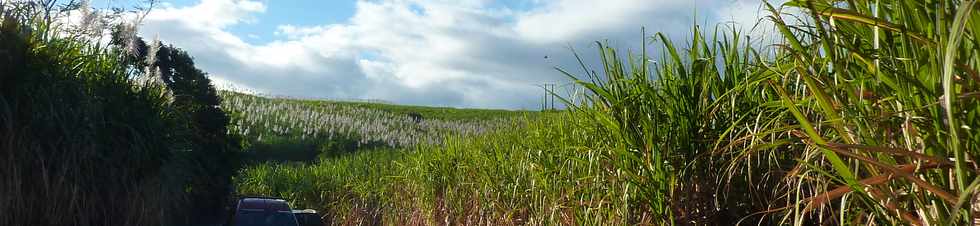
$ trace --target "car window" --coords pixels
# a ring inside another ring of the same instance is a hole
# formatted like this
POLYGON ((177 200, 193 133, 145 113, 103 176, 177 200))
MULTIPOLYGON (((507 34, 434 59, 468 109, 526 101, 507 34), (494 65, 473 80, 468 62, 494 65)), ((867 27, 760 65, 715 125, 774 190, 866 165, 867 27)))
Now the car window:
POLYGON ((236 216, 235 221, 234 219, 235 226, 298 226, 297 222, 293 214, 289 212, 257 211, 240 211, 236 216))

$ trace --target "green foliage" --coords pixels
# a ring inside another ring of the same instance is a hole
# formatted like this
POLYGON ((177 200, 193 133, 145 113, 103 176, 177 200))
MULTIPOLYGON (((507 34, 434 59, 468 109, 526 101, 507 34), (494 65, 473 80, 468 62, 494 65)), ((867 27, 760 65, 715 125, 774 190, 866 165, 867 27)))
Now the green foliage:
MULTIPOLYGON (((635 198, 641 207, 639 211, 649 210, 656 224, 679 222, 723 223, 745 214, 736 206, 747 201, 738 196, 731 203, 726 196, 715 198, 716 190, 704 188, 721 187, 720 168, 711 155, 720 137, 725 135, 726 129, 746 113, 755 112, 759 98, 748 98, 740 95, 759 91, 748 71, 756 59, 746 51, 749 47, 738 32, 719 30, 710 40, 699 28, 695 27, 688 49, 680 50, 663 34, 654 35, 653 40, 661 42, 662 57, 656 62, 644 54, 624 58, 613 49, 598 43, 603 70, 596 71, 586 70, 587 76, 577 76, 560 69, 588 91, 582 98, 583 103, 571 103, 576 117, 589 119, 597 124, 598 132, 612 134, 617 147, 607 157, 615 160, 615 166, 624 172, 623 179, 637 186, 635 198)), ((740 188, 745 185, 743 181, 731 181, 740 188)))
POLYGON ((196 175, 184 179, 189 188, 187 192, 194 208, 191 212, 201 216, 214 217, 224 215, 222 211, 231 193, 231 177, 238 171, 240 162, 240 142, 238 137, 228 133, 229 118, 221 108, 221 100, 206 74, 195 66, 192 57, 181 49, 168 45, 162 45, 158 42, 147 45, 140 37, 130 37, 117 33, 113 43, 124 49, 123 43, 133 42, 132 54, 126 60, 130 65, 145 74, 154 74, 165 85, 172 96, 170 106, 177 112, 176 116, 184 122, 182 130, 192 134, 179 148, 187 151, 181 153, 190 162, 182 169, 196 175))
MULTIPOLYGON (((779 99, 796 109, 793 116, 805 132, 796 143, 804 146, 800 165, 788 184, 801 185, 801 189, 788 190, 786 195, 798 198, 806 206, 793 206, 787 216, 796 223, 824 216, 825 221, 890 224, 971 224, 977 207, 959 204, 959 200, 972 200, 977 190, 966 185, 977 178, 978 165, 970 163, 980 155, 979 139, 971 129, 980 125, 975 116, 980 109, 972 93, 977 92, 976 75, 978 48, 974 25, 980 17, 972 13, 975 1, 916 1, 858 2, 842 5, 829 1, 794 1, 786 4, 804 11, 809 20, 800 25, 787 25, 777 16, 772 17, 783 30, 783 38, 794 44, 780 54, 780 65, 770 64, 764 69, 773 73, 771 81, 787 90, 779 99)), ((773 132, 793 132, 798 129, 773 129, 773 132)))
POLYGON ((633 223, 629 217, 632 184, 618 183, 618 174, 603 153, 610 151, 606 137, 583 128, 588 123, 565 113, 556 113, 540 117, 523 118, 528 122, 513 124, 510 129, 467 138, 461 137, 449 138, 445 144, 431 144, 405 150, 382 150, 362 151, 324 160, 314 164, 265 164, 249 167, 236 179, 240 193, 281 196, 293 201, 293 205, 302 208, 315 208, 331 214, 326 220, 336 224, 368 224, 385 222, 399 224, 434 224, 445 222, 460 224, 505 224, 563 222, 567 224, 633 223))

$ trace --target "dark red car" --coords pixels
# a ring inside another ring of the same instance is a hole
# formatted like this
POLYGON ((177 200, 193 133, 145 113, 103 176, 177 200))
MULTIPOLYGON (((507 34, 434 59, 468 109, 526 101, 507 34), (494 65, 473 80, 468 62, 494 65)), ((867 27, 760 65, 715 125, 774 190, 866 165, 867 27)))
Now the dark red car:
POLYGON ((234 213, 229 226, 299 226, 295 216, 286 201, 278 198, 260 197, 245 197, 239 199, 234 208, 234 213))

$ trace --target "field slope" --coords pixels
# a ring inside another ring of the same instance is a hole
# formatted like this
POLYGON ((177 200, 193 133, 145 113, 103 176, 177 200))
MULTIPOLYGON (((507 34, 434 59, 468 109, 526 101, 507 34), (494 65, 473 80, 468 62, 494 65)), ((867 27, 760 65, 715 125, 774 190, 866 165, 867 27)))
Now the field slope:
POLYGON ((243 136, 247 144, 247 153, 260 158, 284 160, 315 160, 318 155, 331 155, 365 149, 385 147, 391 148, 410 147, 422 144, 439 144, 448 136, 467 136, 481 134, 499 127, 512 118, 534 114, 533 112, 500 110, 468 109, 398 105, 378 103, 334 101, 328 100, 308 100, 266 97, 226 91, 222 91, 223 108, 231 113, 233 124, 229 132, 243 136))

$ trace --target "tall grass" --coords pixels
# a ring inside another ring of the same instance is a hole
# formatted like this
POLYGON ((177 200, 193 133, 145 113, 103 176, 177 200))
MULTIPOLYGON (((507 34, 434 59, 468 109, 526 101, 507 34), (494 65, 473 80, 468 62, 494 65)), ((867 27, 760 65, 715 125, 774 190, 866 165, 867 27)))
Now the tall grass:
POLYGON ((156 74, 134 69, 126 52, 54 22, 60 19, 55 1, 0 1, 0 126, 0 213, 0 225, 169 225, 200 221, 220 211, 221 207, 209 208, 211 212, 200 212, 194 207, 203 207, 229 193, 227 187, 215 188, 209 185, 221 178, 220 171, 207 167, 225 166, 226 160, 215 161, 216 151, 234 152, 233 142, 226 143, 224 126, 227 122, 209 121, 207 126, 216 126, 218 135, 202 133, 204 123, 192 120, 194 111, 175 97, 173 87, 156 74), (195 141, 207 139, 217 146, 226 145, 227 149, 205 149, 195 141), (218 193, 203 199, 195 195, 218 193))
POLYGON ((687 216, 710 208, 733 209, 745 204, 758 212, 740 220, 801 224, 808 222, 843 224, 970 224, 974 221, 976 182, 977 137, 971 130, 977 126, 976 77, 976 41, 973 36, 973 1, 891 1, 887 2, 793 1, 784 5, 804 11, 799 15, 785 15, 767 3, 775 27, 782 32, 775 54, 758 54, 750 44, 740 44, 738 32, 706 41, 696 28, 689 47, 682 52, 662 35, 656 35, 664 50, 660 65, 649 66, 644 55, 639 60, 618 58, 612 49, 602 48, 602 73, 588 73, 589 80, 578 80, 589 91, 576 113, 591 118, 619 138, 622 170, 636 173, 631 182, 649 185, 641 197, 664 223, 701 221, 687 216), (701 207, 705 187, 717 195, 733 197, 728 188, 751 190, 730 200, 715 198, 713 206, 701 207), (783 18, 797 18, 791 24, 783 18), (711 177, 725 172, 727 177, 711 177))
POLYGON ((980 152, 979 139, 972 129, 978 126, 978 103, 973 93, 977 92, 976 59, 978 48, 974 30, 980 16, 974 15, 975 1, 936 1, 852 2, 845 5, 827 1, 794 1, 786 5, 807 11, 806 25, 790 26, 776 16, 772 17, 788 44, 779 63, 765 67, 785 109, 791 111, 800 128, 782 130, 797 133, 798 143, 805 144, 805 161, 789 183, 812 188, 792 190, 786 193, 805 204, 792 207, 792 220, 798 223, 808 217, 826 216, 821 220, 836 222, 864 222, 924 224, 971 224, 976 216, 974 203, 978 168, 974 161, 980 152))
POLYGON ((58 36, 54 30, 48 30, 36 6, 20 5, 18 9, 6 3, 0 5, 0 13, 3 17, 0 27, 0 49, 3 53, 0 65, 0 140, 0 176, 3 182, 0 190, 0 225, 116 225, 159 224, 170 203, 167 197, 173 193, 165 189, 165 182, 158 176, 169 155, 172 140, 167 131, 178 124, 167 110, 164 88, 147 84, 132 84, 117 55, 86 41, 58 36))
POLYGON ((629 215, 633 185, 618 182, 621 175, 610 163, 614 160, 604 158, 607 145, 605 137, 579 128, 579 123, 587 123, 567 114, 548 114, 541 118, 527 118, 528 122, 511 125, 515 129, 501 130, 478 136, 448 138, 444 144, 430 144, 407 150, 380 150, 356 152, 310 165, 285 165, 265 164, 248 168, 237 178, 239 192, 281 196, 293 201, 295 206, 321 209, 328 213, 327 222, 344 225, 385 223, 406 225, 459 224, 544 224, 548 222, 563 222, 567 224, 636 223, 629 215))

